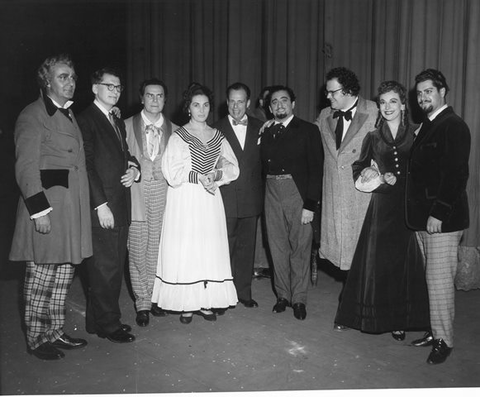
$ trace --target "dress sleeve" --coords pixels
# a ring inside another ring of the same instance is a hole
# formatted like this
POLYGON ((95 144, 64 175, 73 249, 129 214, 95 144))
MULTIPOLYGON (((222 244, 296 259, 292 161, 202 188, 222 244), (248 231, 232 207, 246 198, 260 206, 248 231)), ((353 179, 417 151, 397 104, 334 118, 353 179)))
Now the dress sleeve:
POLYGON ((178 134, 173 133, 169 140, 162 159, 162 172, 169 185, 175 188, 184 183, 188 183, 191 172, 191 159, 188 144, 183 141, 178 134))
POLYGON ((238 161, 227 139, 223 139, 219 159, 216 166, 216 170, 221 171, 221 176, 219 180, 217 180, 217 185, 220 186, 228 184, 238 178, 240 172, 239 168, 238 161))

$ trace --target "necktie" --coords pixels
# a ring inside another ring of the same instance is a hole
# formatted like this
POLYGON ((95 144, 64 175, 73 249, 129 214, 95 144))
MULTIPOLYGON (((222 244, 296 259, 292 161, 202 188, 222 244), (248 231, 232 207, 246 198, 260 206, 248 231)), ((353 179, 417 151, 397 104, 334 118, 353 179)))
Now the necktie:
POLYGON ((274 139, 275 139, 282 133, 285 128, 286 127, 282 124, 284 123, 278 123, 271 127, 271 132, 274 139))
POLYGON ((232 119, 232 122, 234 126, 241 125, 246 126, 248 125, 248 121, 247 119, 239 121, 238 121, 234 119, 232 119))
POLYGON ((152 124, 151 124, 146 127, 145 131, 147 136, 147 149, 150 159, 153 161, 158 153, 159 147, 159 129, 157 128, 152 124))
POLYGON ((116 133, 117 137, 119 140, 122 147, 123 150, 123 143, 121 134, 119 129, 116 123, 115 116, 111 111, 109 114, 109 120, 112 126, 116 133))
POLYGON ((62 113, 72 122, 73 122, 72 118, 68 109, 62 108, 58 108, 58 110, 62 113))
POLYGON ((334 112, 333 117, 334 119, 338 117, 338 120, 337 125, 335 130, 336 140, 336 149, 338 150, 341 144, 343 136, 344 118, 347 122, 348 121, 352 119, 352 109, 356 107, 358 101, 356 101, 352 107, 346 111, 344 111, 338 110, 334 112))

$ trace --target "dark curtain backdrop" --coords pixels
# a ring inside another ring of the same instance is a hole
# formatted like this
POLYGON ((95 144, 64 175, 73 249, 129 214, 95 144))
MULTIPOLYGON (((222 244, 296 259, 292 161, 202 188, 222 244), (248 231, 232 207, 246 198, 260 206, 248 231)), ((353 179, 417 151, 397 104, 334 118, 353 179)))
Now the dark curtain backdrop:
MULTIPOLYGON (((420 121, 413 91, 415 75, 425 68, 431 67, 443 70, 451 89, 446 100, 468 124, 472 132, 471 173, 468 190, 471 207, 471 225, 464 237, 463 244, 469 247, 480 247, 479 180, 478 132, 480 128, 480 84, 477 75, 480 65, 480 46, 478 41, 480 30, 480 1, 476 0, 164 0, 130 3, 128 7, 128 85, 135 88, 145 77, 158 76, 165 80, 169 88, 169 98, 166 113, 179 122, 183 121, 179 112, 183 91, 192 80, 208 85, 214 91, 216 108, 211 117, 211 122, 224 115, 225 87, 236 81, 241 81, 250 86, 254 100, 264 85, 285 84, 293 88, 297 96, 295 113, 300 117, 312 121, 316 118, 320 109, 328 105, 321 93, 326 72, 333 67, 345 66, 355 71, 360 79, 362 88, 361 95, 367 98, 374 98, 378 84, 385 79, 396 79, 412 90, 410 107, 414 121, 420 121)), ((137 93, 130 89, 128 103, 138 102, 137 93)))

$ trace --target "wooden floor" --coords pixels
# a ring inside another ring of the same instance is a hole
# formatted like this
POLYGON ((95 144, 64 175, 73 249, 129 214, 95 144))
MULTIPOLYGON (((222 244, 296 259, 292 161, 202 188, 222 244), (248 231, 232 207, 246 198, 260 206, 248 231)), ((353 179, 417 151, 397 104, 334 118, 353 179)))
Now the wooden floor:
MULTIPOLYGON (((238 392, 332 390, 403 388, 412 388, 409 394, 424 388, 476 388, 480 386, 480 290, 456 293, 457 314, 455 323, 456 345, 451 357, 442 365, 432 366, 425 363, 430 348, 415 348, 408 345, 409 341, 421 336, 420 332, 408 333, 406 342, 396 342, 389 334, 371 335, 352 330, 342 333, 334 332, 332 325, 341 284, 325 272, 320 272, 317 286, 311 288, 309 292, 306 321, 299 321, 294 318, 291 309, 281 314, 271 313, 275 300, 269 279, 253 280, 254 298, 260 303, 258 308, 248 309, 240 305, 228 311, 215 322, 208 322, 196 315, 190 325, 181 325, 177 314, 163 318, 152 318, 150 326, 142 329, 135 325, 133 303, 125 286, 121 298, 123 322, 130 324, 137 339, 131 344, 116 344, 86 333, 84 327, 85 298, 80 280, 76 277, 68 298, 66 331, 69 335, 88 339, 88 346, 81 350, 66 352, 66 358, 55 362, 45 362, 27 354, 21 316, 21 290, 24 266, 3 261, 0 265, 0 329, 0 393, 9 395, 28 394, 89 394, 211 392, 238 392)), ((461 389, 461 394, 476 393, 476 389, 461 389)))

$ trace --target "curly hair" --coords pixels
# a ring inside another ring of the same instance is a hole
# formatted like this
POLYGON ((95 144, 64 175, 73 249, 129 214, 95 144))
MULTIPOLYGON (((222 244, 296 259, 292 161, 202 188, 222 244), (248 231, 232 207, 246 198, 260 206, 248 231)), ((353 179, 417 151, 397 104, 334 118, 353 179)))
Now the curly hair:
MULTIPOLYGON (((391 80, 389 81, 385 81, 380 84, 377 90, 377 105, 380 106, 380 96, 386 93, 390 92, 394 92, 398 94, 401 102, 401 104, 405 105, 405 111, 404 109, 402 120, 401 119, 402 125, 409 125, 408 111, 407 104, 407 90, 403 85, 396 81, 391 80)), ((376 121, 375 127, 378 128, 383 124, 384 120, 380 112, 376 121)))
POLYGON ((48 57, 40 66, 37 71, 37 81, 41 89, 45 89, 50 81, 50 75, 52 70, 55 65, 60 64, 64 64, 73 69, 74 69, 74 64, 70 57, 70 55, 66 54, 60 54, 54 56, 48 57))
POLYGON ((337 79, 338 83, 342 86, 342 90, 344 94, 348 94, 352 96, 357 96, 360 91, 360 86, 359 81, 355 73, 348 69, 344 67, 339 67, 332 69, 327 73, 326 78, 326 82, 333 79, 337 79))
POLYGON ((184 91, 183 96, 184 101, 183 112, 186 114, 188 114, 189 107, 192 101, 192 98, 197 95, 203 95, 207 96, 211 109, 213 106, 213 98, 214 100, 213 92, 207 87, 193 81, 188 87, 186 91, 184 91))
POLYGON ((287 92, 289 97, 290 97, 291 102, 294 102, 296 99, 296 97, 293 90, 289 87, 281 85, 275 85, 270 87, 269 88, 269 93, 266 99, 266 104, 270 104, 273 94, 279 91, 285 91, 287 92))
POLYGON ((442 88, 445 88, 445 96, 449 90, 445 77, 441 71, 434 69, 429 68, 425 70, 420 73, 415 77, 415 82, 417 86, 419 82, 420 83, 429 80, 431 80, 434 86, 439 90, 442 88))
POLYGON ((165 83, 161 80, 155 77, 142 81, 140 84, 139 91, 141 97, 143 97, 145 90, 147 86, 152 85, 161 86, 163 89, 165 98, 167 97, 168 93, 167 87, 165 83))

